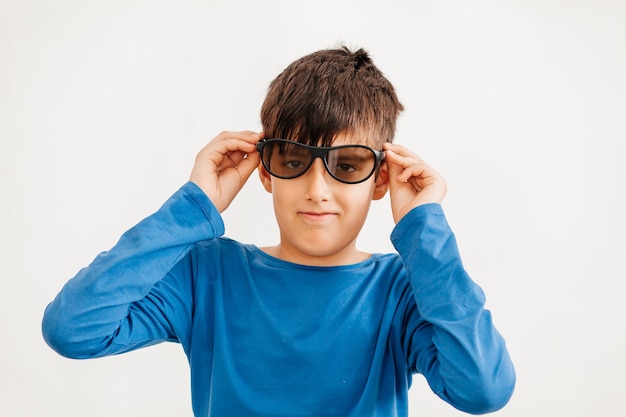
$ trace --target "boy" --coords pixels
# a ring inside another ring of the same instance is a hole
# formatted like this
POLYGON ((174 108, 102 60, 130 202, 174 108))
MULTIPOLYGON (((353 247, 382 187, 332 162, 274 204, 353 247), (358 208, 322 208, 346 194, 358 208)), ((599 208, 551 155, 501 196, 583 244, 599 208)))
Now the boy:
POLYGON ((261 111, 263 132, 222 132, 198 153, 189 181, 156 212, 125 233, 117 244, 68 282, 44 313, 43 332, 47 343, 61 354, 73 358, 90 358, 121 353, 164 341, 180 342, 190 362, 193 410, 196 416, 406 416, 412 373, 423 373, 435 393, 458 409, 473 413, 485 413, 503 407, 512 393, 516 377, 503 340, 492 325, 489 312, 484 309, 484 294, 463 269, 453 235, 439 206, 447 190, 444 179, 410 150, 392 143, 397 116, 403 110, 393 88, 364 51, 344 48, 319 51, 293 62, 271 84, 261 111), (272 196, 281 239, 276 246, 260 248, 221 237, 225 229, 220 216, 256 168, 264 187, 272 196), (395 226, 391 239, 399 254, 371 254, 358 251, 355 243, 372 200, 381 198, 389 190, 395 226))

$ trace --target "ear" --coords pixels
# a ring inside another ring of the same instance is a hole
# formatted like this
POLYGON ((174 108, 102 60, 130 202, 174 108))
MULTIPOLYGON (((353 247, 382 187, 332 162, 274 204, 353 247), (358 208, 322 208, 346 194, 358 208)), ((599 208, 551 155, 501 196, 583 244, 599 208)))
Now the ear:
POLYGON ((385 195, 388 190, 389 186, 389 173, 388 173, 386 161, 383 161, 381 164, 376 181, 372 199, 377 200, 381 199, 385 195))
POLYGON ((262 162, 259 162, 258 169, 259 177, 262 184, 268 193, 272 193, 272 185, 271 176, 267 171, 263 165, 262 162))

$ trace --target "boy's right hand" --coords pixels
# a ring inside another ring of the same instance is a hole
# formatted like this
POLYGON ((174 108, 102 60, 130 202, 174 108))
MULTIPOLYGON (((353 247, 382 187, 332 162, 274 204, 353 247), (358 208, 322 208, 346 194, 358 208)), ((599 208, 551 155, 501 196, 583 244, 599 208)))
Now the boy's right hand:
POLYGON ((250 131, 230 132, 225 131, 219 134, 200 151, 196 157, 194 166, 190 176, 190 181, 196 184, 204 191, 220 213, 228 207, 254 170, 259 165, 260 157, 256 149, 256 144, 264 135, 250 131))

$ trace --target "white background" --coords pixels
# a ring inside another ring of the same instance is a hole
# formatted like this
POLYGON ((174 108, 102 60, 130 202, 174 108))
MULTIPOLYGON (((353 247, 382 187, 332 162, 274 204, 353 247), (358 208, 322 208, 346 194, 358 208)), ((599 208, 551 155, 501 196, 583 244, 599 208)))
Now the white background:
MULTIPOLYGON (((178 344, 161 345, 121 356, 90 361, 73 361, 59 357, 41 340, 40 323, 43 310, 63 284, 100 251, 108 249, 125 230, 153 211, 188 178, 196 152, 221 130, 259 130, 259 108, 269 82, 291 61, 315 50, 342 44, 369 49, 375 62, 394 84, 406 110, 400 118, 396 142, 409 146, 444 174, 450 185, 444 208, 456 233, 466 267, 485 290, 495 323, 506 339, 518 373, 517 389, 510 403, 497 416, 623 416, 626 411, 626 337, 624 291, 626 238, 625 140, 626 136, 626 4, 619 0, 445 1, 158 1, 0 0, 0 416, 191 416, 187 362, 178 344)), ((271 200, 254 175, 224 216, 229 237, 261 245, 277 243, 271 200)), ((388 238, 393 224, 386 199, 374 203, 360 242, 361 250, 392 251, 388 238)), ((419 375, 411 391, 411 416, 462 416, 433 395, 419 375)))

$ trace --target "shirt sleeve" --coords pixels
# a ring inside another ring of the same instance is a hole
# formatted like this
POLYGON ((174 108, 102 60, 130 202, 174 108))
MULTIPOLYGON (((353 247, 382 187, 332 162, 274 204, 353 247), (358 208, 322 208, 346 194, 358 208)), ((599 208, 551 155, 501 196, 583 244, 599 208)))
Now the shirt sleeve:
MULTIPOLYGON (((89 358, 119 353, 167 340, 178 341, 191 319, 191 299, 192 283, 190 277, 173 280, 164 280, 173 266, 179 263, 197 242, 218 237, 224 233, 224 226, 220 215, 203 191, 190 181, 182 187, 155 213, 145 219, 125 233, 111 250, 99 254, 91 264, 66 283, 60 292, 45 310, 42 325, 43 336, 48 345, 63 356, 74 358, 89 358)), ((191 275, 191 267, 177 267, 177 275, 191 275)))
POLYGON ((433 391, 443 399, 462 411, 477 414, 491 412, 503 407, 511 397, 515 383, 515 372, 503 339, 493 325, 490 312, 484 308, 485 298, 483 291, 470 277, 463 267, 455 238, 439 204, 428 204, 415 208, 398 223, 391 236, 392 242, 403 260, 413 291, 415 303, 405 311, 404 338, 403 346, 411 369, 424 375, 433 391))

